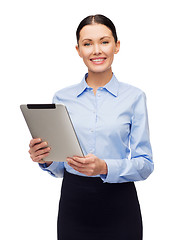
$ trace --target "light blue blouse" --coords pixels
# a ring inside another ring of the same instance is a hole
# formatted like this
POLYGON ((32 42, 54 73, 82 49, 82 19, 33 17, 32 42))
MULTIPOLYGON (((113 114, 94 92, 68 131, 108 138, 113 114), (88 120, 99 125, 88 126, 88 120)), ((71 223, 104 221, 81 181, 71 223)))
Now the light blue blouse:
MULTIPOLYGON (((59 91, 54 95, 53 102, 65 104, 68 110, 81 146, 85 155, 91 153, 95 155, 99 158, 105 160, 108 170, 107 175, 103 175, 91 176, 94 177, 101 177, 103 182, 116 183, 145 180, 152 172, 154 168, 152 157, 152 151, 150 143, 149 134, 148 118, 147 114, 146 99, 144 92, 137 88, 117 80, 114 73, 111 80, 104 86, 97 89, 96 95, 94 95, 93 89, 86 84, 87 73, 80 83, 70 86, 59 91)), ((48 167, 46 169, 44 165, 40 165, 43 170, 47 171, 52 175, 56 177, 63 177, 64 167, 68 172, 79 175, 86 176, 72 169, 66 162, 54 162, 48 167)))

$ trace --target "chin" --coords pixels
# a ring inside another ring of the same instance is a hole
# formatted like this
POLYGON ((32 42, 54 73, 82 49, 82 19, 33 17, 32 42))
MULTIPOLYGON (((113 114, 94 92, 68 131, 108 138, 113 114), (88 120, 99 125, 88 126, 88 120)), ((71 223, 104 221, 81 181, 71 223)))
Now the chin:
POLYGON ((87 64, 85 62, 85 64, 90 72, 97 73, 103 73, 111 69, 111 66, 112 62, 109 62, 109 65, 108 62, 107 63, 99 65, 87 64))
POLYGON ((98 68, 88 68, 89 71, 95 73, 103 73, 111 69, 111 67, 106 68, 102 68, 96 67, 98 68))

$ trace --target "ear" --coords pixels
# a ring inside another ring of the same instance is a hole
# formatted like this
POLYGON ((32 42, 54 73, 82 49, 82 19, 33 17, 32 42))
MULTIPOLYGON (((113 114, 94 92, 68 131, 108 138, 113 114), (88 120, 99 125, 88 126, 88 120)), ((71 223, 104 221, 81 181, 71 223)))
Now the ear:
POLYGON ((117 54, 119 52, 120 48, 120 41, 118 40, 116 44, 115 54, 117 54))
POLYGON ((75 47, 77 51, 79 56, 82 57, 80 53, 79 45, 77 44, 75 47))

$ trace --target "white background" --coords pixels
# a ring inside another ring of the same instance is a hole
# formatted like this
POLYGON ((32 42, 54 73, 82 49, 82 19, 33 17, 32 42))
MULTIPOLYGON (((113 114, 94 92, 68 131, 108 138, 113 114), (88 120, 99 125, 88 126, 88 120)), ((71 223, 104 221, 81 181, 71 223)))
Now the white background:
POLYGON ((177 154, 177 108, 178 96, 176 83, 178 79, 178 38, 177 25, 178 19, 176 1, 152 0, 147 1, 143 0, 112 1, 100 0, 81 1, 29 0, 1 0, 0 7, 0 98, 1 109, 0 126, 1 142, 0 201, 0 217, 1 222, 0 239, 7 240, 11 239, 26 240, 36 239, 56 240, 56 222, 61 183, 62 179, 57 179, 42 171, 30 158, 28 152, 28 145, 31 138, 19 108, 21 103, 51 103, 53 95, 56 91, 66 86, 80 82, 87 70, 81 59, 79 58, 75 49, 76 40, 75 35, 76 28, 81 20, 88 15, 100 13, 106 15, 115 23, 121 44, 120 52, 114 59, 113 70, 119 81, 127 82, 140 88, 146 92, 149 117, 151 140, 154 155, 155 171, 147 180, 136 184, 142 211, 144 226, 144 240, 173 239, 178 239, 177 224, 178 207, 177 180, 178 159, 177 154))

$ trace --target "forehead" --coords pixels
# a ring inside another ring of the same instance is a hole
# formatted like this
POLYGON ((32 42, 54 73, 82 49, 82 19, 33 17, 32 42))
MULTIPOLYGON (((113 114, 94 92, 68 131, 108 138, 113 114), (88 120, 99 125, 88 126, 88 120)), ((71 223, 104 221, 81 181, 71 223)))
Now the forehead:
POLYGON ((102 24, 90 24, 92 25, 87 25, 82 28, 80 32, 80 39, 81 41, 85 39, 99 39, 103 37, 104 36, 112 37, 112 33, 110 29, 104 25, 102 24))

